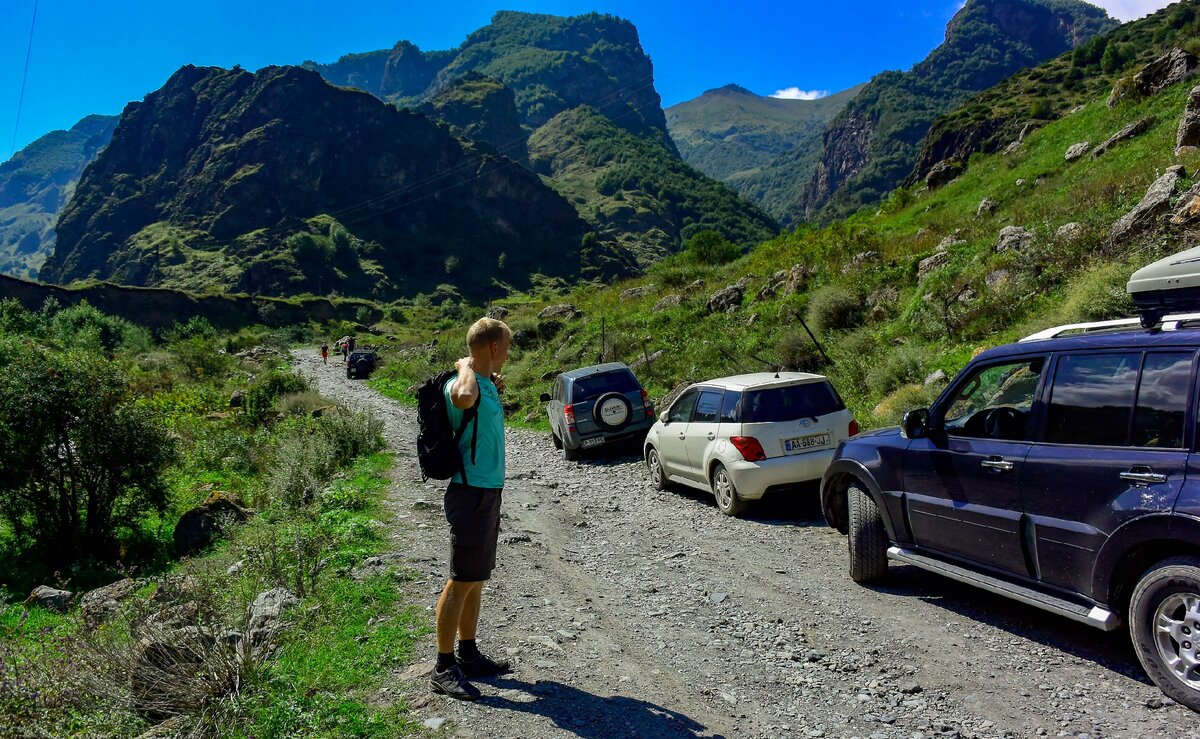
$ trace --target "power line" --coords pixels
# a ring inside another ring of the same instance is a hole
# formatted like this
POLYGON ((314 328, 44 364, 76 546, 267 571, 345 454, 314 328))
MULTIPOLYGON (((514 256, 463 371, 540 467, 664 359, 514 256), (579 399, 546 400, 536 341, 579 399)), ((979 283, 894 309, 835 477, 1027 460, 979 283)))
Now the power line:
POLYGON ((14 127, 14 131, 10 153, 10 158, 14 155, 23 103, 30 60, 38 7, 38 0, 34 0, 34 9, 29 36, 22 80, 14 127))

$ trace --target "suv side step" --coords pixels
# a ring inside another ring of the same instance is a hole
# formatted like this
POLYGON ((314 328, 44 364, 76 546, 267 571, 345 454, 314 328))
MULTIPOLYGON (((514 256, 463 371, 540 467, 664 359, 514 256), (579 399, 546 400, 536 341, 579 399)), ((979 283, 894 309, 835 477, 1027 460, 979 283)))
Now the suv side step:
POLYGON ((1120 627, 1120 618, 1114 613, 1098 606, 1089 607, 1004 580, 921 554, 893 545, 888 551, 888 558, 948 577, 957 581, 989 591, 1106 631, 1112 631, 1120 627))

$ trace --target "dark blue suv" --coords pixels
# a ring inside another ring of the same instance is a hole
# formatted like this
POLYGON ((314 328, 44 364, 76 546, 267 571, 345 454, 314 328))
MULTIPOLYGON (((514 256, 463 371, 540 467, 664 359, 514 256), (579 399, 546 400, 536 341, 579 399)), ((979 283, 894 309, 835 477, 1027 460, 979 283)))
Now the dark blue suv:
POLYGON ((1200 711, 1200 418, 1196 378, 1200 335, 1200 315, 1167 317, 1148 330, 1137 319, 1060 327, 978 355, 949 385, 931 408, 908 412, 901 427, 863 434, 842 442, 822 482, 821 504, 828 523, 849 536, 850 577, 859 583, 884 578, 891 560, 929 570, 1109 631, 1127 622, 1140 662, 1154 682, 1172 699, 1200 711))

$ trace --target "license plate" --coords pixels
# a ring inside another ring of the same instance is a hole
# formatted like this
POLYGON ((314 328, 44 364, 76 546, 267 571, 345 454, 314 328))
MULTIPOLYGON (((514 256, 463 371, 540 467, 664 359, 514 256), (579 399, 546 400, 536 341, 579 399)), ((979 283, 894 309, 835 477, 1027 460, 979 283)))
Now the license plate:
POLYGON ((810 449, 828 446, 830 443, 830 434, 825 433, 787 439, 783 441, 784 452, 790 454, 806 451, 810 449))
POLYGON ((605 443, 604 437, 597 437, 589 439, 583 440, 581 443, 581 448, 589 448, 601 445, 605 443))

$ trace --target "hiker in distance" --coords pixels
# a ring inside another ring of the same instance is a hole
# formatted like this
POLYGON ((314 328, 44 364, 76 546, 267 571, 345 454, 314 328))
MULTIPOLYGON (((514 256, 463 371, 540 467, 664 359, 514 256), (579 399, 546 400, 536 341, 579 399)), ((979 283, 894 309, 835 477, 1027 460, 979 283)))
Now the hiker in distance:
POLYGON ((477 700, 482 693, 468 680, 503 674, 511 669, 508 662, 494 660, 481 653, 476 643, 483 587, 495 565, 500 518, 501 496, 505 478, 504 411, 499 397, 505 386, 500 372, 509 355, 512 331, 501 321, 483 317, 469 328, 467 340, 470 355, 456 361, 457 375, 446 381, 443 390, 451 428, 462 432, 457 445, 462 457, 462 469, 451 478, 444 497, 445 514, 450 526, 451 552, 450 576, 436 607, 437 661, 431 676, 432 691, 463 700, 477 700), (454 650, 456 635, 458 639, 457 655, 454 650))

